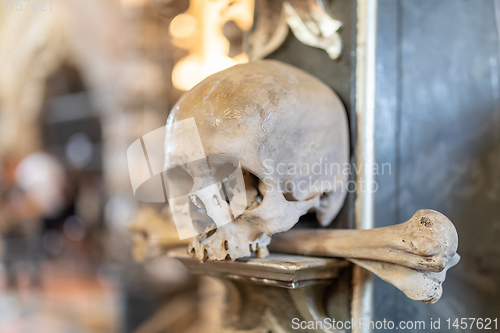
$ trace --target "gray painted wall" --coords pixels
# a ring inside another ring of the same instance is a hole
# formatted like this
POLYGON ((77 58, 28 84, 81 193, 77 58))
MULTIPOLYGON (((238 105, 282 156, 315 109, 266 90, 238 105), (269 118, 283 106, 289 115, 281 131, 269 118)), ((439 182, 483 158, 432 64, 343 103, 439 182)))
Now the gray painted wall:
POLYGON ((408 300, 402 293, 376 278, 375 285, 375 319, 406 320, 457 317, 500 317, 500 95, 499 84, 500 50, 497 19, 500 8, 491 0, 379 0, 377 63, 376 148, 377 163, 392 163, 391 174, 378 175, 379 190, 376 194, 376 226, 384 226, 406 221, 419 208, 429 208, 441 211, 455 223, 459 236, 459 249, 462 259, 458 266, 450 270, 444 286, 444 296, 436 305, 427 305, 408 300))

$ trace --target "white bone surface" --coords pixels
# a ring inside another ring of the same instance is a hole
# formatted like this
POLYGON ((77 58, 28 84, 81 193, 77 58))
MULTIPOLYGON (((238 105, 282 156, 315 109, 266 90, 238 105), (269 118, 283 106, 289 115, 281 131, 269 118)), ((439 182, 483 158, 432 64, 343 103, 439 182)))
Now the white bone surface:
MULTIPOLYGON (((266 255, 271 235, 288 230, 297 223, 299 217, 311 210, 315 211, 321 224, 328 225, 335 218, 343 203, 346 193, 347 174, 341 168, 348 164, 349 144, 347 120, 344 108, 340 100, 331 89, 314 77, 294 67, 275 61, 268 60, 239 65, 210 76, 184 95, 172 109, 166 124, 166 166, 181 165, 187 162, 185 152, 189 150, 190 140, 182 140, 174 135, 176 122, 193 117, 197 126, 205 154, 209 156, 218 155, 229 155, 238 159, 243 170, 250 172, 261 180, 257 188, 263 196, 262 202, 253 204, 232 222, 193 238, 189 251, 199 259, 232 260, 250 255, 254 252, 261 257, 266 255), (333 172, 311 173, 305 175, 280 172, 290 167, 315 163, 325 163, 338 166, 333 172), (282 185, 288 183, 296 184, 294 188, 285 189, 282 185), (332 188, 322 188, 321 184, 329 183, 332 188), (306 184, 299 188, 298 183, 306 184)), ((208 175, 187 168, 187 172, 195 179, 194 183, 201 188, 213 182, 208 175)), ((200 198, 217 226, 217 210, 209 207, 215 203, 207 198, 200 198)), ((256 189, 247 188, 247 193, 254 198, 256 189)))
POLYGON ((378 276, 383 280, 393 285, 404 293, 410 299, 432 304, 438 301, 443 293, 442 284, 445 280, 447 270, 456 265, 460 259, 460 255, 456 254, 447 262, 446 267, 439 273, 412 269, 404 266, 385 262, 371 260, 347 258, 350 261, 370 271, 378 276))
POLYGON ((272 245, 272 250, 277 252, 307 255, 367 259, 388 262, 426 271, 440 272, 446 267, 447 263, 456 253, 458 246, 458 235, 452 222, 445 215, 433 210, 423 209, 418 211, 406 222, 391 226, 365 230, 356 230, 352 229, 346 230, 335 229, 325 230, 293 230, 275 236, 272 245))

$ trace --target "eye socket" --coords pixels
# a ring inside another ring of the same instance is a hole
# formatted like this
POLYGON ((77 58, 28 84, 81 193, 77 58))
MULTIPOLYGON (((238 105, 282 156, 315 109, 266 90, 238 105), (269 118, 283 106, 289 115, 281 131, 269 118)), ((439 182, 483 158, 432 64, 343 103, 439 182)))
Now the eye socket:
POLYGON ((221 164, 216 166, 215 167, 212 163, 211 165, 211 169, 213 172, 213 176, 214 180, 218 182, 221 181, 229 175, 233 173, 236 169, 238 167, 237 163, 235 166, 232 162, 225 162, 221 164))
MULTIPOLYGON (((229 204, 236 193, 234 190, 241 191, 236 189, 237 183, 233 184, 235 178, 229 178, 229 183, 227 177, 235 172, 239 166, 238 160, 224 155, 219 155, 215 156, 209 156, 207 160, 203 161, 195 161, 195 163, 204 163, 209 162, 209 172, 215 182, 220 182, 225 184, 223 193, 221 191, 221 196, 229 204)), ((177 197, 189 194, 192 190, 194 185, 194 180, 185 168, 181 166, 176 166, 165 170, 165 184, 167 191, 167 196, 171 198, 177 197)), ((245 188, 246 200, 246 210, 256 209, 263 201, 266 190, 265 183, 258 177, 247 169, 241 168, 245 188)), ((194 166, 189 163, 185 166, 194 166)))
POLYGON ((208 156, 207 160, 209 164, 209 168, 212 176, 216 182, 220 182, 231 174, 237 169, 239 165, 239 161, 235 158, 228 155, 212 155, 208 156))
POLYGON ((167 196, 170 198, 178 197, 184 195, 189 194, 192 189, 194 185, 194 181, 190 174, 186 170, 180 166, 176 166, 169 169, 165 172, 165 186, 167 190, 167 196))

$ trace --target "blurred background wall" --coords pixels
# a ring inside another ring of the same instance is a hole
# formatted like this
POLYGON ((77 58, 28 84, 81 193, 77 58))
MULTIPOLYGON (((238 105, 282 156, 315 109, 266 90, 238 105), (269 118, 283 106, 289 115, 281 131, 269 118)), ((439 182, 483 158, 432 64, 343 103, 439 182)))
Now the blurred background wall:
POLYGON ((144 205, 133 197, 126 156, 129 145, 139 137, 164 125, 170 109, 181 95, 206 76, 235 64, 249 61, 244 51, 244 32, 252 27, 254 1, 155 0, 5 1, 0 5, 0 184, 0 243, 2 262, 0 273, 0 332, 31 332, 42 327, 48 332, 179 332, 200 331, 200 323, 209 333, 211 319, 199 308, 207 308, 205 300, 213 297, 214 281, 193 279, 180 263, 165 258, 140 264, 132 261, 132 241, 128 228, 131 223, 158 217, 164 205, 144 205))
MULTIPOLYGON (((64 179, 59 192, 63 198, 61 208, 50 214, 33 209, 29 215, 20 213, 38 202, 29 200, 34 188, 11 187, 2 178, 2 204, 0 211, 3 239, 3 258, 17 258, 5 266, 4 292, 0 298, 0 332, 32 331, 32 327, 43 327, 49 332, 95 332, 132 331, 165 305, 177 294, 194 290, 194 283, 180 264, 165 261, 143 265, 135 264, 131 258, 131 242, 127 227, 135 217, 139 206, 133 195, 129 180, 126 152, 129 144, 142 135, 163 125, 169 109, 182 92, 172 87, 171 75, 175 57, 181 58, 186 52, 172 45, 168 26, 175 16, 187 9, 188 1, 74 1, 34 3, 6 1, 0 10, 0 154, 6 170, 4 178, 8 178, 7 165, 13 165, 16 182, 37 183, 30 178, 45 178, 46 183, 38 182, 37 192, 58 192, 54 178, 47 177, 57 169, 64 179), (21 220, 28 221, 34 226, 33 238, 28 239, 25 232, 12 234, 12 226, 21 220), (41 281, 37 286, 28 280, 32 270, 41 281), (33 177, 20 175, 19 165, 28 165, 26 174, 37 174, 33 177), (26 244, 37 244, 34 249, 25 255, 26 244), (11 209, 14 203, 23 203, 19 210, 11 209), (48 164, 46 173, 40 172, 42 163, 48 164)), ((186 311, 194 314, 193 301, 187 301, 186 311)))

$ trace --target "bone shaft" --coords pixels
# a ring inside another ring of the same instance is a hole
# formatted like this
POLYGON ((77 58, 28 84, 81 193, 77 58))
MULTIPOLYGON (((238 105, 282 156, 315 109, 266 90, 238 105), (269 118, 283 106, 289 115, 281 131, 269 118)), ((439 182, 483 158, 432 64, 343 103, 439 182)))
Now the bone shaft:
MULTIPOLYGON (((338 257, 346 257, 375 260, 393 263, 416 269, 423 269, 435 271, 440 271, 443 267, 433 267, 427 264, 418 253, 413 253, 409 252, 392 239, 394 237, 388 237, 387 228, 378 228, 380 229, 360 230, 292 230, 282 234, 275 234, 270 246, 271 251, 285 253, 315 256, 338 257)), ((392 226, 390 231, 397 232, 397 226, 392 226)))
POLYGON ((271 245, 273 250, 277 252, 288 253, 293 253, 305 255, 327 256, 350 257, 354 257, 361 252, 375 250, 388 245, 387 240, 377 235, 376 229, 370 230, 292 230, 282 234, 278 234, 274 235, 271 245))

